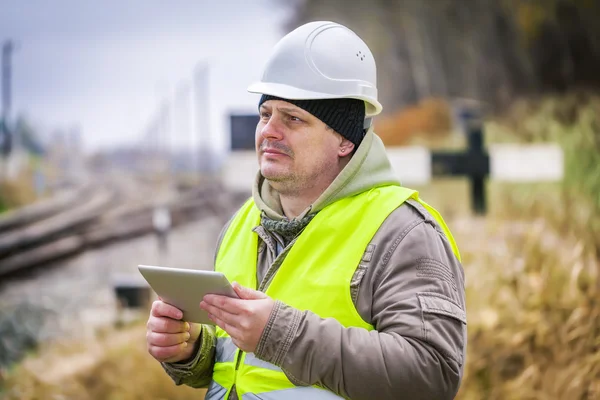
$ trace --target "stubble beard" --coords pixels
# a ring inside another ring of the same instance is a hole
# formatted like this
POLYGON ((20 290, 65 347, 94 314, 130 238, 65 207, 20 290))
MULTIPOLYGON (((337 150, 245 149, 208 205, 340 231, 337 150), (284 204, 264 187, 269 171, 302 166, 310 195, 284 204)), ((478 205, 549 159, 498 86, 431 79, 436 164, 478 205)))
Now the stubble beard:
POLYGON ((301 181, 296 173, 292 172, 286 173, 272 174, 269 176, 265 176, 263 173, 263 176, 270 186, 280 194, 287 195, 293 195, 301 191, 303 188, 301 181))
MULTIPOLYGON (((316 183, 321 182, 325 175, 331 175, 334 166, 322 161, 316 169, 307 174, 301 174, 295 171, 288 171, 287 173, 275 174, 269 177, 264 176, 270 186, 280 194, 287 196, 293 196, 301 194, 304 191, 313 187, 316 183)), ((327 183, 327 187, 331 183, 328 178, 327 183)), ((335 179, 336 174, 331 180, 335 179)))

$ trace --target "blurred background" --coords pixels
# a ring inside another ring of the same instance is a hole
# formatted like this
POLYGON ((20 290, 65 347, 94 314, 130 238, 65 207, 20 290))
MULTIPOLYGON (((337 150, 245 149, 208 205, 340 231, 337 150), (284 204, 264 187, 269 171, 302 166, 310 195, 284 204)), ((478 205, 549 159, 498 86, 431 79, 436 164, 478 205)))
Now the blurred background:
POLYGON ((0 399, 185 399, 203 392, 174 385, 145 349, 145 325, 151 294, 137 273, 137 264, 210 269, 219 229, 249 194, 257 166, 252 149, 258 96, 246 93, 246 87, 258 78, 273 45, 291 29, 312 20, 330 20, 349 26, 369 45, 377 61, 379 94, 385 112, 375 119, 375 131, 383 138, 394 167, 405 185, 413 187, 444 215, 461 249, 467 282, 468 354, 459 399, 600 399, 600 6, 598 0, 373 0, 367 3, 332 0, 127 1, 80 2, 75 0, 37 1, 1 0, 0 5, 0 45, 2 49, 2 107, 0 117, 0 399))

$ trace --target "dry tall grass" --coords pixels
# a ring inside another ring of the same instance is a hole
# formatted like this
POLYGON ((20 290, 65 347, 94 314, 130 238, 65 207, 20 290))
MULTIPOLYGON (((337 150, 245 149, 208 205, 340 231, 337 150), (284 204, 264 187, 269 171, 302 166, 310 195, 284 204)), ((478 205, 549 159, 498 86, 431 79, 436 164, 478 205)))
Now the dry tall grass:
POLYGON ((24 362, 9 372, 0 396, 4 400, 36 400, 40 399, 83 400, 137 400, 146 399, 167 400, 202 399, 205 391, 182 386, 175 386, 159 364, 150 357, 145 348, 145 325, 139 324, 121 331, 111 331, 102 339, 89 340, 84 342, 58 344, 42 350, 39 354, 30 357, 24 362))
POLYGON ((3 208, 8 209, 25 205, 31 203, 37 198, 34 190, 33 185, 29 184, 30 181, 28 177, 23 178, 25 179, 10 181, 0 181, 0 212, 3 208))
POLYGON ((468 352, 465 377, 459 399, 595 399, 600 397, 600 314, 599 293, 594 285, 598 282, 598 262, 581 241, 572 236, 564 236, 554 231, 548 223, 541 219, 536 221, 521 223, 497 222, 481 223, 478 229, 468 229, 471 240, 463 247, 464 261, 467 279, 467 301, 469 324, 468 352), (475 230, 483 231, 481 235, 474 235, 475 230))
POLYGON ((523 141, 555 141, 561 144, 565 152, 565 180, 560 185, 495 185, 492 191, 495 201, 494 214, 480 230, 487 229, 487 235, 476 236, 476 229, 470 229, 471 241, 463 241, 464 263, 468 280, 467 293, 469 324, 469 345, 465 378, 460 397, 464 399, 600 399, 600 111, 600 99, 575 94, 566 98, 552 99, 533 105, 529 104, 514 111, 511 119, 502 121, 491 129, 490 140, 523 141))
POLYGON ((22 206, 29 204, 35 201, 38 196, 35 190, 34 183, 34 174, 35 166, 39 164, 40 160, 35 157, 28 157, 26 165, 20 171, 17 176, 11 177, 5 176, 6 172, 6 161, 0 160, 0 174, 0 212, 5 210, 22 206))

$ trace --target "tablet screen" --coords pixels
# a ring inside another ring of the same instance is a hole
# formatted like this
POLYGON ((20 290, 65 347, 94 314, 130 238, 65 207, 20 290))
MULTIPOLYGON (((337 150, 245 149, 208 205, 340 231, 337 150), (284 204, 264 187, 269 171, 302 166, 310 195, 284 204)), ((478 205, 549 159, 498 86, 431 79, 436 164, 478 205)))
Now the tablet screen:
POLYGON ((176 307, 183 312, 183 321, 215 325, 209 318, 206 311, 200 309, 199 305, 206 294, 215 294, 238 298, 230 283, 223 273, 212 271, 172 268, 167 267, 139 265, 138 268, 140 272, 152 288, 163 301, 176 307))

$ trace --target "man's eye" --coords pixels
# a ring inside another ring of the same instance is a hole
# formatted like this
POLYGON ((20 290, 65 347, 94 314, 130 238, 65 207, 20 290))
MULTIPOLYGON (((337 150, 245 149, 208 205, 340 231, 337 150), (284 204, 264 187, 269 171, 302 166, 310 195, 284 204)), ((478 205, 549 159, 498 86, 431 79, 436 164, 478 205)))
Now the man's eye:
POLYGON ((292 121, 301 122, 303 121, 298 117, 294 116, 290 116, 290 118, 292 121))
POLYGON ((270 116, 270 114, 266 112, 262 112, 260 115, 260 117, 264 119, 268 119, 270 116))

